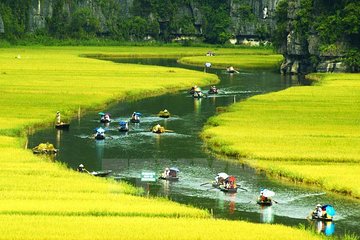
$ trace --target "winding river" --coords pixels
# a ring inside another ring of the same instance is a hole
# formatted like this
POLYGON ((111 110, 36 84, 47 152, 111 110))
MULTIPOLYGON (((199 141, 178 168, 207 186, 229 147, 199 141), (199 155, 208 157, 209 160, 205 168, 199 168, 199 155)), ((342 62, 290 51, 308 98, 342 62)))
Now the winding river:
MULTIPOLYGON (((218 158, 207 152, 199 135, 207 119, 216 113, 217 107, 226 106, 236 101, 241 101, 254 95, 281 90, 299 84, 297 80, 266 71, 254 71, 231 75, 222 70, 210 69, 209 71, 218 75, 222 82, 216 86, 221 90, 217 96, 197 100, 192 98, 186 91, 136 101, 115 103, 101 111, 109 112, 116 121, 106 127, 111 138, 101 141, 96 141, 90 138, 94 128, 101 126, 97 112, 90 112, 73 120, 69 131, 56 130, 52 128, 41 130, 29 136, 29 149, 42 142, 53 142, 60 151, 55 158, 75 169, 82 162, 88 170, 102 170, 109 169, 113 171, 113 177, 124 180, 144 188, 147 195, 168 197, 174 201, 210 210, 214 217, 264 223, 278 223, 292 226, 302 224, 328 235, 335 234, 353 233, 360 235, 359 225, 360 221, 360 207, 358 203, 344 197, 334 196, 319 189, 294 185, 272 180, 248 167, 237 162, 218 158), (207 184, 212 181, 218 172, 224 172, 236 176, 242 188, 235 194, 225 194, 207 184), (149 184, 140 181, 140 173, 145 170, 161 173, 166 166, 173 166, 180 169, 180 180, 176 182, 159 181, 149 184), (316 203, 331 203, 337 211, 336 220, 332 223, 313 222, 305 219, 316 203), (260 188, 267 188, 276 192, 274 199, 277 203, 270 207, 261 207, 255 203, 260 188), (117 121, 129 119, 133 111, 142 112, 141 124, 130 124, 131 130, 127 133, 120 133, 117 129, 117 121), (151 133, 149 129, 158 122, 166 128, 175 131, 159 135, 151 133), (170 119, 160 119, 155 114, 166 108, 173 114, 170 119)), ((203 68, 180 65, 174 59, 118 59, 113 61, 180 67, 203 71, 203 68)))

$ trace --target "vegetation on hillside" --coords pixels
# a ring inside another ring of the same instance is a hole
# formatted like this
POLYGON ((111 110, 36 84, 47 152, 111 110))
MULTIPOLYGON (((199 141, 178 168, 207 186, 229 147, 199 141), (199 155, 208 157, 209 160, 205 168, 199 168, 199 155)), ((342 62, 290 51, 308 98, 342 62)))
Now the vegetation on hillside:
MULTIPOLYGON (((289 11, 290 9, 295 10, 295 6, 291 5, 293 2, 282 0, 277 6, 276 14, 277 26, 273 38, 274 43, 278 47, 285 46, 287 39, 286 37, 289 31, 294 31, 300 40, 300 44, 307 48, 310 35, 314 35, 320 40, 319 48, 315 50, 320 52, 320 56, 342 56, 342 60, 346 62, 351 72, 360 72, 360 2, 355 0, 301 0, 299 9, 296 9, 296 15, 288 17, 294 13, 289 11)), ((312 61, 318 61, 320 57, 316 54, 311 57, 312 61)))

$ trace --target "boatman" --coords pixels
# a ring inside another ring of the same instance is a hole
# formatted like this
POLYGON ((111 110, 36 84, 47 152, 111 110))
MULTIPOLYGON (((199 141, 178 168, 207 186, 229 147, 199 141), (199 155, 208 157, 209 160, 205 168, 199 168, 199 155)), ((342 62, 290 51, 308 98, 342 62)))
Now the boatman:
POLYGON ((56 123, 59 124, 61 123, 61 118, 60 113, 61 112, 57 111, 56 116, 56 123))

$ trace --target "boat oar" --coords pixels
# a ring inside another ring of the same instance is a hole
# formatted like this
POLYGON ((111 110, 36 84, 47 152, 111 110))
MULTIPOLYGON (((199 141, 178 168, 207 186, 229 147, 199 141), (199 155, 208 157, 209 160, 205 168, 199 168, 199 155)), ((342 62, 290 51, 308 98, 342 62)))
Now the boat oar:
POLYGON ((200 184, 200 186, 203 186, 211 183, 207 182, 205 183, 200 184))
POLYGON ((278 204, 280 203, 275 200, 271 200, 277 204, 278 204))
POLYGON ((249 191, 247 189, 240 187, 237 188, 243 190, 245 191, 249 191))
POLYGON ((167 130, 166 128, 165 132, 175 132, 172 130, 167 130))

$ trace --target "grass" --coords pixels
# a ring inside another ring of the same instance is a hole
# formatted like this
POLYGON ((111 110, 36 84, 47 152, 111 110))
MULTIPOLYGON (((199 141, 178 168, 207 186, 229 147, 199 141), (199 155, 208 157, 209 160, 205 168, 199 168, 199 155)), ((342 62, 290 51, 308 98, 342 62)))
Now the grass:
POLYGON ((188 57, 184 57, 179 60, 179 62, 186 64, 198 65, 199 66, 204 66, 204 63, 209 62, 212 64, 212 67, 219 68, 225 68, 229 66, 233 66, 236 70, 240 71, 244 70, 261 69, 279 69, 280 63, 283 59, 282 55, 274 54, 270 52, 266 52, 260 55, 255 52, 248 51, 248 52, 239 53, 236 55, 219 55, 208 57, 204 56, 188 57))
MULTIPOLYGON (((120 100, 140 98, 188 88, 193 85, 206 85, 219 81, 215 75, 175 68, 121 64, 81 57, 86 55, 139 56, 147 57, 159 55, 166 57, 171 56, 202 54, 208 50, 203 48, 97 47, 25 47, 0 49, 0 94, 0 180, 0 239, 169 239, 216 239, 237 234, 237 238, 252 239, 261 239, 266 232, 266 239, 319 239, 313 233, 278 225, 264 225, 233 221, 214 220, 208 211, 179 204, 163 199, 138 197, 139 190, 126 184, 77 173, 58 163, 54 163, 50 159, 35 157, 29 150, 23 149, 26 141, 25 133, 31 132, 34 126, 49 126, 53 123, 56 111, 61 111, 64 117, 71 118, 80 106, 82 110, 99 109, 107 103, 120 100)), ((230 53, 228 48, 217 52, 230 53)))
POLYGON ((305 182, 318 185, 327 190, 349 195, 356 198, 360 198, 360 188, 358 184, 359 179, 360 161, 360 74, 312 74, 311 78, 317 82, 312 86, 304 86, 294 87, 278 92, 253 97, 245 101, 233 105, 225 112, 209 120, 208 125, 204 130, 203 137, 211 148, 221 153, 242 158, 252 166, 266 171, 274 175, 284 177, 299 182, 305 182))

